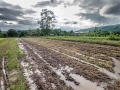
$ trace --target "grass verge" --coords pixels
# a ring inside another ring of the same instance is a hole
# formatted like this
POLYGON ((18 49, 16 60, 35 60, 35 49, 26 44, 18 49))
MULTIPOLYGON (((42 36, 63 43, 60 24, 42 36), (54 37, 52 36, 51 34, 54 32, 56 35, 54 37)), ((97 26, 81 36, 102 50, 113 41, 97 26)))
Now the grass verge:
POLYGON ((7 66, 8 74, 10 90, 25 90, 26 89, 25 80, 22 74, 22 72, 20 68, 19 60, 18 59, 23 56, 23 54, 20 50, 18 46, 17 41, 15 38, 12 38, 10 41, 10 42, 6 56, 7 56, 8 61, 7 66))
POLYGON ((83 36, 47 36, 42 38, 51 39, 60 40, 73 41, 79 42, 92 43, 101 44, 106 45, 119 46, 120 46, 120 40, 115 41, 117 40, 110 40, 109 37, 97 37, 83 36))

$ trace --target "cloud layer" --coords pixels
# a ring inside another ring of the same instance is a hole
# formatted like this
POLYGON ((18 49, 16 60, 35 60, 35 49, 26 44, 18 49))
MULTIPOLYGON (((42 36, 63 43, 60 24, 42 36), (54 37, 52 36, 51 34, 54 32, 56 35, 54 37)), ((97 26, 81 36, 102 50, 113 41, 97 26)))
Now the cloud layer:
POLYGON ((8 0, 0 0, 0 28, 6 29, 10 28, 21 29, 39 28, 39 25, 37 25, 37 20, 40 19, 40 13, 42 9, 48 9, 52 10, 55 14, 56 18, 58 22, 56 25, 56 27, 61 27, 62 29, 69 30, 73 29, 75 30, 89 27, 93 27, 97 26, 115 24, 119 24, 120 22, 120 1, 118 0, 78 0, 36 0, 32 1, 28 0, 24 1, 25 0, 20 0, 14 1, 16 0, 11 0, 11 2, 8 0))

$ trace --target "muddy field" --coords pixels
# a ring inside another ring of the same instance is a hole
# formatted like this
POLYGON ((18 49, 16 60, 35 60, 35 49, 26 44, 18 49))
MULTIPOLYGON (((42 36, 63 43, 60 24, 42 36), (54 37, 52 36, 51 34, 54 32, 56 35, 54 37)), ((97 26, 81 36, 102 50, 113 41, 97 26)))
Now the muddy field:
POLYGON ((20 60, 22 68, 23 68, 23 75, 25 76, 28 83, 28 86, 30 90, 89 90, 120 90, 120 60, 120 47, 117 47, 105 45, 91 44, 78 42, 64 41, 46 39, 34 38, 27 38, 23 39, 18 39, 20 49, 25 53, 25 56, 20 60))

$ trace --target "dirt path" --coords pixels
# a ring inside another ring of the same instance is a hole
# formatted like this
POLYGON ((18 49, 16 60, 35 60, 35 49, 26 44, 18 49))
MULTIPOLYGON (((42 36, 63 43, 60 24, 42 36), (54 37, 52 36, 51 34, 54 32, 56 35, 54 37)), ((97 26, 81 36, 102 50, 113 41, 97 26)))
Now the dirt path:
MULTIPOLYGON (((38 40, 34 39, 19 39, 20 44, 20 48, 23 50, 26 55, 21 61, 21 65, 23 66, 24 72, 24 76, 26 77, 31 90, 74 90, 105 90, 103 89, 109 90, 110 86, 116 87, 115 86, 117 85, 116 89, 110 89, 113 90, 118 90, 120 82, 115 79, 119 79, 115 77, 114 76, 114 75, 111 77, 105 73, 101 71, 100 71, 99 67, 93 64, 88 63, 84 61, 78 60, 80 59, 73 56, 77 56, 73 54, 73 53, 77 51, 67 48, 65 48, 66 45, 59 44, 59 48, 57 43, 51 40, 49 41, 43 39, 38 40), (119 83, 113 83, 114 81, 119 83), (69 50, 73 50, 70 52, 69 50), (72 52, 73 52, 72 55, 71 52, 72 52), (49 42, 51 41, 52 43, 49 42), (62 48, 63 46, 63 50, 62 48)), ((80 54, 78 51, 77 54, 79 54, 84 57, 84 54, 80 54)), ((112 61, 110 58, 109 60, 112 62, 112 61)), ((95 57, 90 57, 93 58, 95 57)), ((110 74, 112 73, 107 73, 110 74)))

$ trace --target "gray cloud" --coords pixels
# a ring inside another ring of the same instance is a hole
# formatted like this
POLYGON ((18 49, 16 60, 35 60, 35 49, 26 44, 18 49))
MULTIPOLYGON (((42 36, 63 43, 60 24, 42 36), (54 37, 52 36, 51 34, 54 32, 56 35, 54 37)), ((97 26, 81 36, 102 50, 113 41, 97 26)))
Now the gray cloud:
POLYGON ((31 9, 26 9, 24 12, 24 14, 33 14, 37 12, 31 9))
POLYGON ((104 6, 100 11, 100 15, 107 17, 120 17, 120 2, 116 2, 116 3, 109 4, 104 6))
POLYGON ((32 20, 19 20, 18 23, 24 25, 38 25, 37 22, 36 20, 36 22, 32 20))
POLYGON ((109 18, 104 17, 99 15, 99 13, 86 13, 88 14, 83 13, 79 13, 75 15, 80 16, 81 16, 86 19, 89 19, 95 22, 100 23, 106 22, 109 21, 109 18))
POLYGON ((14 16, 8 16, 10 17, 6 16, 0 15, 0 20, 13 21, 19 20, 14 16))
POLYGON ((3 7, 13 9, 21 9, 23 8, 18 5, 14 5, 7 3, 2 0, 0 0, 0 6, 3 7))
POLYGON ((86 11, 82 13, 83 12, 80 12, 76 14, 75 15, 80 17, 84 17, 81 19, 87 19, 85 20, 89 19, 94 22, 97 23, 105 25, 119 23, 120 18, 112 18, 110 17, 115 17, 120 16, 120 1, 118 0, 89 0, 91 1, 87 0, 74 0, 74 1, 73 5, 74 3, 78 3, 78 4, 80 8, 80 11, 82 10, 86 11))
POLYGON ((35 5, 31 5, 34 7, 44 7, 48 6, 55 7, 61 4, 63 1, 59 1, 59 2, 56 0, 50 0, 48 1, 49 0, 45 1, 37 2, 37 4, 35 5))
POLYGON ((68 21, 63 24, 77 24, 79 22, 73 21, 68 21))
POLYGON ((25 18, 22 16, 28 14, 33 14, 37 12, 31 9, 25 9, 21 7, 18 5, 14 5, 7 3, 2 0, 0 0, 0 7, 1 5, 0 10, 0 20, 13 21, 18 21, 19 19, 17 17, 25 18))
POLYGON ((21 15, 22 17, 24 13, 21 11, 11 9, 5 8, 0 8, 0 14, 1 12, 0 19, 1 20, 6 20, 10 21, 13 20, 13 21, 17 20, 18 15, 20 17, 21 15))
POLYGON ((16 10, 5 8, 0 8, 0 13, 4 15, 11 15, 20 16, 24 14, 22 11, 16 10))
POLYGON ((18 5, 14 5, 7 3, 2 0, 0 0, 0 21, 3 21, 1 22, 0 23, 0 28, 4 30, 7 30, 11 28, 18 29, 23 29, 27 28, 25 29, 33 28, 37 27, 37 21, 33 20, 33 17, 32 19, 30 18, 24 17, 24 15, 31 14, 33 14, 37 12, 31 9, 27 9, 23 8, 18 5), (17 23, 18 24, 14 24, 12 23, 13 21, 17 23), (20 19, 21 17, 23 19, 20 19), (18 18, 19 16, 20 18, 18 18))
POLYGON ((50 3, 50 1, 41 1, 43 2, 39 2, 35 5, 33 6, 36 7, 44 7, 49 5, 50 3))

